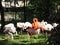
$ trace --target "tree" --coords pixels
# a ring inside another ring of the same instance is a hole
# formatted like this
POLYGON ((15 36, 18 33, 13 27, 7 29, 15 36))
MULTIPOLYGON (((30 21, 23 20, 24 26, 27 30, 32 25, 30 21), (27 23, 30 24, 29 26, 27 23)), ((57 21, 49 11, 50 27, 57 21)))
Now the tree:
POLYGON ((59 0, 30 0, 30 2, 28 7, 31 11, 32 9, 32 16, 35 17, 36 17, 40 20, 44 19, 45 20, 51 23, 54 22, 56 22, 57 18, 59 17, 57 13, 57 7, 59 0))
POLYGON ((1 23, 2 25, 1 30, 2 33, 4 25, 5 24, 4 19, 4 8, 2 6, 1 1, 3 0, 0 0, 0 7, 1 19, 1 23))

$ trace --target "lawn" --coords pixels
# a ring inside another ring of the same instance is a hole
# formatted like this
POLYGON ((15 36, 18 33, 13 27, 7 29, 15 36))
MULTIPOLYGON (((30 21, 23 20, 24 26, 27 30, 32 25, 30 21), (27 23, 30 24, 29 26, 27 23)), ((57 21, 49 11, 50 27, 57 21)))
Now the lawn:
MULTIPOLYGON (((33 35, 31 38, 28 34, 24 34, 14 35, 14 39, 13 40, 9 37, 11 36, 5 35, 6 36, 0 35, 0 45, 22 45, 20 44, 25 45, 47 45, 48 43, 47 42, 48 38, 46 38, 46 35, 45 33, 42 33, 38 35, 33 35)), ((51 35, 49 34, 47 36, 48 37, 51 35)))

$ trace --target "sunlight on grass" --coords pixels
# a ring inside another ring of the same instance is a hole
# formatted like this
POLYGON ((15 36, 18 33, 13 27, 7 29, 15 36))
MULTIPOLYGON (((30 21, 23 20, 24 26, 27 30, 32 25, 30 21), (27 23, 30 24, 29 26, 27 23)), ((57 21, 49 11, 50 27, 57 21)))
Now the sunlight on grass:
POLYGON ((31 37, 27 34, 20 34, 22 35, 18 34, 20 35, 14 35, 14 39, 12 41, 11 39, 8 35, 4 36, 0 36, 0 44, 7 45, 17 45, 24 44, 29 45, 30 44, 41 43, 41 44, 46 42, 48 38, 46 40, 46 35, 44 34, 34 35, 31 37), (6 43, 3 43, 4 42, 6 43))

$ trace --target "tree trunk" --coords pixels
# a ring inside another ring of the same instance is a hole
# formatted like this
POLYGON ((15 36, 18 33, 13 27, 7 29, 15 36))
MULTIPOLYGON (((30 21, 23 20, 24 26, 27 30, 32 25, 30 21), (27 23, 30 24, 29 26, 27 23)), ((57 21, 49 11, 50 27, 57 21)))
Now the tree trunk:
POLYGON ((2 24, 0 32, 1 31, 2 33, 4 25, 5 24, 4 19, 4 8, 2 7, 1 0, 0 1, 0 7, 1 19, 1 24, 2 24))
POLYGON ((26 15, 25 4, 25 0, 24 1, 24 23, 26 20, 26 15))

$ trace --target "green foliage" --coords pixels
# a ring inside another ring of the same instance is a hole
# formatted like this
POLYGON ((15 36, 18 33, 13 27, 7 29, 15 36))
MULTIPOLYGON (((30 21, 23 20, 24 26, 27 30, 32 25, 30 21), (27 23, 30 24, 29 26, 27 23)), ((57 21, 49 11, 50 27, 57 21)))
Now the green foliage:
POLYGON ((59 20, 57 19, 58 18, 58 14, 54 11, 57 10, 57 6, 60 2, 59 0, 30 0, 30 2, 28 8, 32 11, 32 15, 33 17, 37 17, 40 20, 44 19, 45 20, 49 22, 53 21, 53 22, 56 22, 56 20, 59 20), (56 17, 57 17, 57 18, 56 17))
MULTIPOLYGON (((56 20, 60 19, 58 14, 59 13, 59 9, 58 12, 54 11, 57 10, 57 6, 59 4, 60 1, 59 0, 30 0, 30 2, 29 3, 28 6, 26 6, 25 8, 22 7, 22 9, 20 9, 20 11, 23 10, 24 12, 23 14, 20 14, 20 12, 18 13, 18 12, 16 12, 21 18, 15 20, 24 21, 25 20, 26 21, 32 22, 32 20, 34 17, 37 17, 39 19, 40 22, 43 19, 49 22, 52 23, 52 22, 57 22, 56 20)), ((10 13, 11 14, 11 13, 10 13)), ((59 22, 59 21, 58 22, 59 22)))

